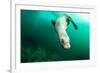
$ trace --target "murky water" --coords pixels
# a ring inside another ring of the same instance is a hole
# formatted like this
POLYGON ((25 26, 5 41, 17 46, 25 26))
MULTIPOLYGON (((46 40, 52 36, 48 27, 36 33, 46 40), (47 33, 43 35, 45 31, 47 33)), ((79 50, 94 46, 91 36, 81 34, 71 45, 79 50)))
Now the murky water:
POLYGON ((76 60, 85 60, 89 59, 89 47, 90 42, 89 44, 90 38, 90 26, 88 16, 89 18, 89 14, 80 13, 62 12, 44 11, 25 10, 21 10, 21 61, 22 63, 29 62, 36 62, 53 61, 66 61, 71 60, 69 61, 76 60), (76 24, 78 26, 78 30, 75 30, 72 24, 70 23, 66 32, 68 32, 69 37, 71 42, 71 47, 70 49, 66 49, 62 48, 62 47, 59 40, 58 36, 54 29, 53 24, 52 26, 51 20, 54 20, 60 15, 62 14, 65 13, 70 16, 71 16, 73 20, 76 24))

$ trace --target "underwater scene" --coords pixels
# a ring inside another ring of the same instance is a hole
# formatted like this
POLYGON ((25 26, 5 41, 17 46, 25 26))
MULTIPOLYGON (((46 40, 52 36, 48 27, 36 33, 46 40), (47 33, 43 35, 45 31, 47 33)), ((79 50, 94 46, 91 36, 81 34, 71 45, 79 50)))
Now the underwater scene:
POLYGON ((61 11, 55 11, 37 10, 26 10, 22 9, 21 11, 20 9, 20 15, 21 21, 20 19, 21 32, 20 30, 21 38, 21 48, 20 46, 21 54, 21 63, 25 63, 40 62, 64 61, 68 61, 83 60, 89 60, 90 56, 90 31, 89 14, 87 13, 71 12, 61 11), (56 32, 54 27, 51 21, 53 20, 55 21, 59 16, 63 15, 63 14, 71 17, 76 25, 77 25, 78 29, 76 30, 71 22, 65 21, 69 24, 66 30, 67 33, 70 39, 70 45, 71 45, 69 49, 63 48, 60 42, 57 32, 56 32))

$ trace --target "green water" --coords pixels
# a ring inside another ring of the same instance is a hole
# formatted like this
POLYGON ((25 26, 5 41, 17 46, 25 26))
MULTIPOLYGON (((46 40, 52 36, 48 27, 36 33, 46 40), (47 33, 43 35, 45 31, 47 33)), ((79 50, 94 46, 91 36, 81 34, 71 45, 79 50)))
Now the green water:
MULTIPOLYGON (((64 13, 62 12, 44 11, 28 10, 21 10, 21 61, 22 63, 33 62, 39 62, 56 61, 66 61, 71 60, 69 61, 76 60, 88 60, 89 58, 89 50, 90 46, 89 44, 90 30, 90 26, 89 21, 86 16, 83 16, 82 13, 74 13, 66 12, 67 15, 71 16, 74 21, 77 25, 78 26, 78 30, 75 30, 71 23, 69 25, 67 30, 66 30, 70 38, 71 49, 66 49, 62 48, 61 44, 60 44, 58 36, 54 29, 53 24, 52 26, 51 20, 54 20, 60 15, 64 13)), ((87 15, 89 15, 88 13, 87 15)))

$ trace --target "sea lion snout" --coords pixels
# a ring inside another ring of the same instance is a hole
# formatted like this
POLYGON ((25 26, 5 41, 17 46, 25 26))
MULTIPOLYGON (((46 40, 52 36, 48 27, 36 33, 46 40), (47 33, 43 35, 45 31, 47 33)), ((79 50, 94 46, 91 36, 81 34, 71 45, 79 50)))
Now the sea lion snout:
POLYGON ((62 47, 68 49, 70 48, 70 43, 69 42, 65 42, 67 41, 63 38, 61 40, 62 47))

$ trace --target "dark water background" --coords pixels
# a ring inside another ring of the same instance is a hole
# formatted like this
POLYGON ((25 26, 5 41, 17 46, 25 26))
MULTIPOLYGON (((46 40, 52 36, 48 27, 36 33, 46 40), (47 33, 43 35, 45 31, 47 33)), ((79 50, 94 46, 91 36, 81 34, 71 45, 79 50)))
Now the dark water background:
POLYGON ((55 20, 59 15, 63 14, 63 12, 44 11, 28 10, 21 10, 21 61, 22 63, 31 62, 36 62, 59 61, 66 61, 71 60, 69 61, 76 60, 85 60, 89 59, 89 48, 90 26, 89 21, 86 17, 81 14, 83 13, 74 13, 66 12, 67 15, 71 16, 74 21, 77 25, 78 26, 78 30, 75 30, 71 23, 69 25, 67 31, 70 38, 71 47, 70 49, 66 49, 62 48, 61 44, 60 44, 58 36, 54 29, 53 24, 52 26, 51 20, 55 20))

